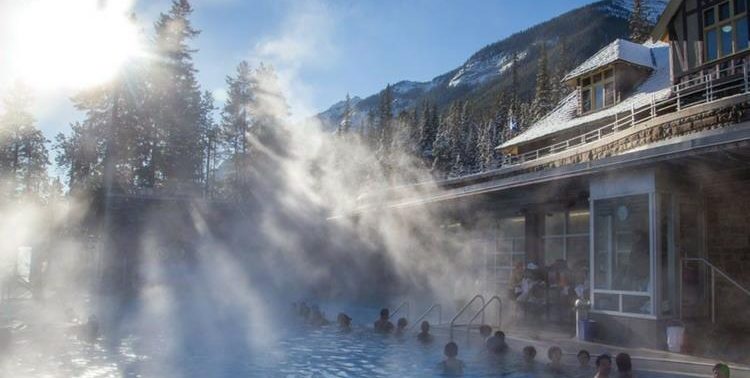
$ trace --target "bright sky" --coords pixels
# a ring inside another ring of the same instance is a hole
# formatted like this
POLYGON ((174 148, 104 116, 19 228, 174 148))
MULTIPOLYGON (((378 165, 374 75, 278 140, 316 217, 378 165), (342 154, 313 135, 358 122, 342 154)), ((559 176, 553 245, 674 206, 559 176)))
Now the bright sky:
MULTIPOLYGON (((194 56, 202 87, 213 91, 222 100, 225 76, 233 71, 239 60, 246 59, 252 63, 263 61, 274 65, 281 75, 295 117, 304 117, 325 109, 348 93, 361 96, 369 95, 392 83, 402 80, 428 80, 460 65, 473 53, 484 46, 567 11, 591 2, 587 0, 331 0, 193 0, 193 25, 203 31, 193 45, 200 51, 194 56)), ((50 16, 63 13, 60 0, 0 0, 0 94, 13 80, 14 71, 9 68, 8 58, 21 41, 43 41, 52 37, 25 32, 24 38, 9 28, 18 17, 16 10, 30 3, 59 4, 33 8, 33 12, 48 12, 50 16)), ((58 131, 67 131, 69 123, 82 118, 72 108, 68 99, 75 91, 61 79, 59 85, 38 90, 35 113, 41 128, 50 140, 58 131)), ((140 22, 150 31, 158 13, 169 9, 169 0, 128 0, 107 0, 111 2, 134 6, 140 22)), ((61 61, 62 51, 41 54, 42 63, 33 64, 38 70, 61 61)), ((91 38, 91 34, 77 34, 73 25, 62 23, 55 35, 91 38)), ((107 74, 107 70, 95 70, 91 67, 78 67, 79 71, 107 74)), ((122 44, 131 43, 128 39, 116 33, 122 44)), ((81 14, 73 7, 68 7, 68 13, 81 14)), ((104 64, 113 64, 110 58, 99 60, 104 64)), ((47 83, 55 82, 53 75, 46 79, 47 83)))

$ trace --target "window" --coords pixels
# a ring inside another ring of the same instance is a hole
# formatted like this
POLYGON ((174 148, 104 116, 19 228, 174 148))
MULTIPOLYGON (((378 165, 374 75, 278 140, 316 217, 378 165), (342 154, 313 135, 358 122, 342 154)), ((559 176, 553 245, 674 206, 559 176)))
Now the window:
POLYGON ((579 80, 581 91, 581 106, 582 114, 614 105, 615 101, 614 69, 610 68, 579 80))
POLYGON ((578 268, 587 268, 589 259, 589 210, 578 210, 574 211, 562 211, 545 214, 543 242, 544 246, 544 257, 545 265, 549 266, 553 264, 558 260, 562 260, 566 261, 568 268, 575 270, 578 268))
POLYGON ((649 195, 637 195, 612 199, 594 201, 594 259, 593 263, 594 293, 594 310, 647 315, 652 315, 651 292, 651 252, 649 230, 649 195))
POLYGON ((488 253, 487 258, 487 263, 488 275, 495 290, 498 288, 505 288, 509 281, 512 270, 515 265, 519 263, 523 265, 525 261, 525 221, 524 217, 503 218, 498 222, 497 229, 497 234, 495 248, 488 253))
POLYGON ((748 48, 747 0, 731 0, 719 4, 705 10, 703 14, 704 28, 704 39, 706 60, 709 61, 730 55, 748 48))

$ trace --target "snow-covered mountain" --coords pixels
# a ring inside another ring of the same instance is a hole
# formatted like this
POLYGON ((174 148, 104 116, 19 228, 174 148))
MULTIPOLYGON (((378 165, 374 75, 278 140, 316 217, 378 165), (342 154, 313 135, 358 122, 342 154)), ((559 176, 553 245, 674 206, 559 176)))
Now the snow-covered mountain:
MULTIPOLYGON (((394 113, 411 108, 427 100, 443 109, 455 100, 469 100, 477 110, 489 109, 496 104, 498 96, 510 88, 510 71, 514 54, 518 57, 516 70, 519 84, 518 95, 523 99, 530 99, 533 94, 540 48, 543 44, 548 47, 551 68, 556 69, 563 61, 556 49, 565 44, 566 65, 577 65, 601 48, 617 38, 628 38, 628 19, 633 0, 603 0, 571 11, 482 48, 466 60, 464 64, 427 82, 401 81, 392 85, 394 96, 394 113)), ((369 110, 376 109, 378 102, 378 93, 353 101, 353 128, 360 128, 369 110)), ((343 113, 343 102, 339 102, 317 116, 329 130, 334 130, 340 121, 343 113)), ((666 5, 666 0, 646 0, 650 19, 655 20, 666 5)))

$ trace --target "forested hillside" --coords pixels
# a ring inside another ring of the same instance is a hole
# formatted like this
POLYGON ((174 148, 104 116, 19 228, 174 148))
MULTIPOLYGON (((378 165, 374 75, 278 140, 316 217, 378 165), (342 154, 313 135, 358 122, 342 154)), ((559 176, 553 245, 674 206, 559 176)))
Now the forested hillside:
POLYGON ((499 158, 494 149, 502 140, 518 133, 552 109, 571 90, 560 83, 560 79, 569 71, 614 39, 629 38, 642 41, 665 5, 664 0, 604 0, 576 9, 487 46, 472 55, 463 65, 428 82, 403 81, 390 85, 380 93, 362 99, 355 97, 336 104, 317 116, 328 130, 341 132, 341 123, 347 124, 346 129, 360 134, 375 150, 384 151, 383 143, 405 146, 439 176, 446 175, 452 176, 481 171, 497 167, 499 158))

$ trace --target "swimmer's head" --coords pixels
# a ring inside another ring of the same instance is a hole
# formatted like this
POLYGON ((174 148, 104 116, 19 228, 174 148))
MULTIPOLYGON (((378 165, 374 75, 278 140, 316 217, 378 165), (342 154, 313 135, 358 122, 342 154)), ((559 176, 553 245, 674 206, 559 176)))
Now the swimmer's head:
POLYGON ((454 342, 450 342, 445 345, 444 350, 444 355, 451 358, 455 358, 458 354, 458 347, 456 343, 454 342))

